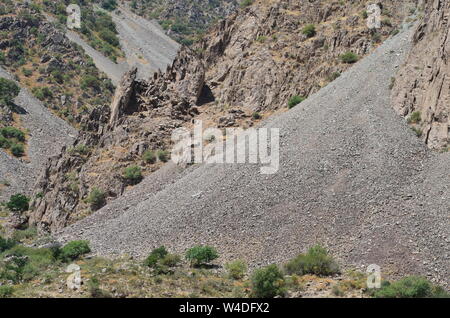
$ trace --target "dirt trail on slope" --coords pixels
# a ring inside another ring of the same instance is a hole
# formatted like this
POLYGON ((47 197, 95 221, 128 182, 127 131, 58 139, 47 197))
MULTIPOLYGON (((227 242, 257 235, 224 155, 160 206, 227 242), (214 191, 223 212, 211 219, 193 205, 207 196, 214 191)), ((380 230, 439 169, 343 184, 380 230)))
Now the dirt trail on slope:
MULTIPOLYGON (((10 182, 10 187, 3 187, 0 193, 0 200, 8 199, 10 195, 18 193, 29 193, 46 163, 49 157, 59 154, 63 146, 70 145, 77 135, 77 131, 72 127, 61 119, 54 115, 38 100, 26 89, 22 88, 19 94, 15 101, 16 105, 20 108, 22 113, 19 116, 22 128, 29 130, 27 145, 27 154, 30 159, 30 163, 25 161, 11 156, 0 150, 0 180, 6 180, 10 182)), ((0 67, 0 76, 12 80, 12 76, 0 67)))
POLYGON ((403 120, 391 109, 389 85, 410 47, 412 30, 408 30, 388 40, 370 56, 362 60, 336 80, 290 111, 269 120, 265 127, 281 129, 280 168, 275 175, 260 175, 260 166, 247 164, 221 165, 199 165, 160 186, 160 190, 154 189, 155 179, 150 177, 123 197, 116 200, 99 212, 62 231, 59 239, 88 239, 96 253, 103 255, 114 255, 128 253, 138 256, 146 256, 155 246, 164 245, 179 253, 196 244, 210 244, 217 247, 224 261, 241 258, 255 265, 286 261, 316 243, 325 244, 343 265, 362 268, 371 264, 379 264, 384 272, 399 275, 415 273, 425 275, 433 280, 448 283, 450 266, 450 154, 438 154, 430 152, 403 120), (145 196, 145 187, 151 187, 145 196))

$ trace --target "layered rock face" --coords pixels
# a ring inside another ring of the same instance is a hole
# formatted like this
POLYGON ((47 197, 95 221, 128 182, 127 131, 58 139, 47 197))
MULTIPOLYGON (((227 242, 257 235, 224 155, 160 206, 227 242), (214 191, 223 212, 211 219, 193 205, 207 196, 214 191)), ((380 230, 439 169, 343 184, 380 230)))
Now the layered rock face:
POLYGON ((339 2, 301 0, 297 1, 258 1, 218 24, 204 40, 194 46, 192 50, 184 48, 164 74, 156 73, 151 81, 141 81, 136 79, 133 71, 126 75, 116 93, 111 110, 96 110, 82 122, 83 132, 73 148, 51 162, 38 184, 35 192, 44 194, 34 204, 31 221, 44 230, 55 231, 91 213, 89 205, 84 202, 90 192, 95 188, 103 189, 109 201, 121 195, 129 185, 123 177, 124 168, 131 165, 141 165, 145 176, 161 167, 161 162, 148 164, 142 161, 142 154, 147 150, 170 150, 172 130, 182 126, 189 126, 193 118, 202 119, 206 126, 223 127, 237 126, 247 128, 274 112, 285 110, 289 99, 295 95, 308 96, 327 84, 351 66, 340 59, 342 53, 352 52, 361 57, 365 55, 391 34, 408 14, 415 1, 383 1, 383 27, 376 31, 368 30, 363 12, 369 1, 355 1, 350 4, 339 2), (309 24, 315 24, 315 34, 307 35, 302 29, 309 24), (89 150, 82 153, 75 151, 81 147, 89 150), (256 112, 260 114, 256 117, 251 116, 256 112))
POLYGON ((450 145, 449 133, 450 129, 450 80, 449 76, 450 72, 449 58, 450 50, 450 2, 442 0, 427 1, 425 12, 425 17, 423 21, 418 27, 414 37, 415 45, 408 58, 397 77, 392 95, 394 109, 401 115, 407 117, 409 122, 430 148, 440 150, 448 150, 450 145))
POLYGON ((367 29, 367 21, 363 13, 370 1, 353 1, 349 2, 329 1, 256 1, 255 5, 235 14, 218 25, 205 39, 199 49, 203 54, 208 70, 208 84, 212 89, 216 102, 222 106, 241 107, 253 111, 275 110, 286 105, 290 97, 294 95, 308 96, 326 85, 350 66, 339 59, 342 54, 350 51, 362 57, 368 53, 392 32, 409 13, 410 8, 415 8, 416 1, 382 1, 382 28, 375 31, 367 29), (316 35, 310 37, 302 31, 307 24, 314 24, 316 28, 316 35))

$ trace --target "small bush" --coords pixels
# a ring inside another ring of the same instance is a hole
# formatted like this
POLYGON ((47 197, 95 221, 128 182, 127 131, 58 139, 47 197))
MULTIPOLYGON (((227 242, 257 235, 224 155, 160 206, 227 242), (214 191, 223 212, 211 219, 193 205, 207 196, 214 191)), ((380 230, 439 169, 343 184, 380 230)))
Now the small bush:
POLYGON ((139 183, 142 179, 142 171, 141 167, 134 165, 127 167, 124 171, 123 177, 130 183, 132 184, 136 184, 139 183))
POLYGON ((428 280, 422 277, 414 276, 410 276, 402 279, 398 281, 391 283, 387 282, 383 282, 381 289, 375 290, 373 291, 372 295, 377 298, 435 298, 450 297, 450 295, 441 287, 432 285, 428 280))
POLYGON ((285 271, 289 274, 294 274, 301 275, 310 274, 322 276, 332 275, 339 272, 339 268, 337 264, 333 259, 328 253, 326 249, 319 245, 316 245, 308 250, 307 254, 301 254, 289 262, 285 266, 285 271))
POLYGON ((349 51, 341 55, 340 58, 343 63, 351 64, 356 63, 359 59, 358 55, 354 53, 349 51))
POLYGON ((11 146, 11 152, 14 156, 19 157, 23 156, 24 154, 24 146, 22 144, 16 143, 11 146))
POLYGON ((157 155, 160 161, 164 162, 164 163, 169 161, 170 155, 168 151, 163 150, 159 150, 157 153, 157 155))
POLYGON ((311 38, 315 36, 316 34, 316 29, 314 24, 309 24, 304 27, 303 26, 302 33, 305 35, 309 38, 311 38))
POLYGON ((301 96, 295 95, 290 98, 288 102, 288 108, 290 109, 294 107, 304 101, 306 98, 301 96))
POLYGON ((186 259, 194 266, 198 266, 206 264, 218 258, 219 256, 217 252, 213 247, 207 246, 196 246, 186 251, 186 259))
POLYGON ((420 111, 416 111, 414 112, 410 115, 408 119, 408 123, 413 124, 420 123, 422 119, 421 118, 421 113, 420 111))
POLYGON ((242 8, 252 5, 252 4, 254 0, 242 0, 241 4, 240 2, 240 7, 242 8))
POLYGON ((19 129, 9 126, 8 127, 4 127, 0 129, 0 135, 1 135, 6 138, 14 138, 21 142, 25 141, 25 133, 19 129))
POLYGON ((154 164, 156 162, 157 158, 154 152, 150 150, 148 150, 144 152, 143 157, 144 162, 148 163, 149 164, 154 164))
POLYGON ((252 114, 252 118, 255 120, 258 120, 262 118, 261 114, 259 112, 255 112, 252 114))
POLYGON ((12 196, 11 196, 9 201, 6 205, 9 210, 11 211, 18 212, 22 212, 20 213, 27 211, 29 208, 29 203, 30 199, 26 196, 21 194, 17 194, 12 196))
POLYGON ((144 265, 150 267, 154 267, 158 262, 160 260, 169 254, 164 246, 161 246, 161 247, 154 249, 146 259, 144 262, 144 265))
POLYGON ((228 276, 233 279, 238 280, 243 279, 247 271, 247 267, 246 263, 240 260, 239 260, 232 262, 225 265, 225 267, 228 272, 228 276))
POLYGON ((89 195, 86 200, 86 203, 90 204, 92 209, 94 210, 98 210, 99 209, 105 205, 105 194, 103 191, 96 187, 94 187, 91 191, 89 195))
POLYGON ((173 254, 167 254, 167 255, 163 257, 160 261, 160 262, 162 266, 173 267, 177 266, 181 261, 181 257, 179 255, 173 254))
POLYGON ((13 81, 7 79, 2 77, 0 77, 0 103, 8 104, 12 103, 14 98, 19 94, 20 90, 19 86, 13 81))
POLYGON ((84 144, 78 144, 78 145, 68 150, 70 154, 75 155, 73 154, 84 155, 88 155, 90 152, 90 148, 88 147, 84 144))
POLYGON ((62 247, 60 251, 59 256, 63 261, 72 261, 77 259, 84 255, 92 251, 91 250, 89 246, 89 242, 80 240, 78 241, 72 241, 68 243, 63 247, 62 247))
POLYGON ((5 286, 0 286, 0 298, 8 298, 12 296, 13 294, 13 288, 12 286, 4 285, 5 286))
POLYGON ((255 297, 262 298, 272 298, 276 296, 283 296, 285 292, 284 285, 284 278, 282 273, 279 269, 277 265, 273 264, 266 267, 256 270, 253 274, 251 278, 252 292, 255 297))
POLYGON ((0 236, 0 253, 4 253, 3 252, 10 249, 16 245, 16 242, 14 240, 10 239, 6 239, 0 236))

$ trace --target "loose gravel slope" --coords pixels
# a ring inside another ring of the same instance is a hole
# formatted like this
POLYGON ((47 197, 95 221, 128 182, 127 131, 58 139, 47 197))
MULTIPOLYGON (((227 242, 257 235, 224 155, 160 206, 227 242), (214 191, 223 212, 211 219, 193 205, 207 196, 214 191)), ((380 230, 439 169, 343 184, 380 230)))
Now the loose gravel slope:
MULTIPOLYGON (((18 193, 29 193, 46 163, 49 157, 59 154, 62 147, 72 143, 77 134, 76 130, 61 119, 52 114, 48 109, 27 90, 22 88, 15 102, 22 110, 23 113, 19 115, 22 128, 28 129, 27 154, 30 162, 13 157, 0 150, 0 180, 7 180, 12 184, 8 187, 3 187, 0 193, 0 201, 10 197, 10 195, 18 193)), ((11 75, 0 67, 0 77, 12 79, 11 75)))
POLYGON ((143 194, 146 186, 150 189, 147 195, 127 196, 118 199, 101 211, 64 230, 60 235, 61 240, 81 238, 90 240, 96 253, 107 255, 128 253, 143 257, 153 248, 163 244, 179 252, 195 244, 210 244, 217 247, 224 261, 243 257, 253 265, 285 261, 313 244, 320 242, 328 247, 341 263, 350 267, 377 264, 386 272, 397 274, 421 273, 435 280, 448 283, 449 274, 450 206, 450 154, 432 154, 420 141, 402 119, 391 109, 389 83, 410 47, 411 33, 410 29, 394 37, 335 81, 292 110, 268 121, 266 127, 281 128, 280 171, 272 176, 261 175, 258 165, 201 165, 156 189, 153 184, 159 180, 149 177, 136 190, 143 194))

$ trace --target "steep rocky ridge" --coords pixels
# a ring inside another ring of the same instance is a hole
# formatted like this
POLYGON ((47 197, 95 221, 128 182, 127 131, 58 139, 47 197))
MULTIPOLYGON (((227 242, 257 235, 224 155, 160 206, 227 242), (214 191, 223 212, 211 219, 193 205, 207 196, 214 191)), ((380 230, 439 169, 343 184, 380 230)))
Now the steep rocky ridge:
POLYGON ((145 150, 171 149, 170 135, 173 130, 181 126, 189 127, 193 118, 204 120, 206 126, 238 126, 246 128, 254 125, 260 120, 252 118, 254 111, 265 117, 284 110, 289 98, 294 95, 308 96, 329 82, 332 74, 349 69, 349 64, 340 63, 339 54, 352 50, 361 56, 369 53, 383 39, 390 35, 409 13, 414 2, 385 1, 384 6, 385 20, 389 14, 390 23, 386 23, 376 34, 367 29, 366 22, 360 15, 369 1, 358 1, 351 4, 335 1, 321 1, 312 3, 308 1, 256 1, 254 5, 244 9, 220 23, 205 39, 191 50, 185 47, 165 73, 157 73, 148 81, 130 79, 132 72, 125 76, 113 103, 121 107, 112 111, 121 116, 110 118, 106 110, 96 110, 91 117, 92 122, 85 122, 85 130, 76 144, 90 147, 91 152, 84 155, 82 160, 76 155, 67 152, 49 164, 35 191, 44 194, 43 198, 37 199, 31 220, 42 229, 57 230, 92 212, 83 201, 94 186, 103 189, 111 200, 123 194, 128 185, 122 176, 125 167, 135 164, 142 165, 145 176, 159 168, 163 163, 143 164, 142 155, 145 150), (313 38, 308 38, 300 32, 305 24, 316 23, 317 33, 313 38), (67 173, 75 173, 79 186, 75 194, 69 189, 72 182, 66 178, 67 173), (116 102, 122 98, 122 92, 126 92, 128 103, 116 102))
POLYGON ((450 2, 441 0, 427 1, 424 19, 418 28, 414 36, 414 47, 396 79, 392 94, 394 107, 399 114, 409 119, 411 124, 430 148, 447 151, 450 147, 450 68, 449 64, 450 40, 449 34, 450 30, 449 20, 450 16, 450 2))

